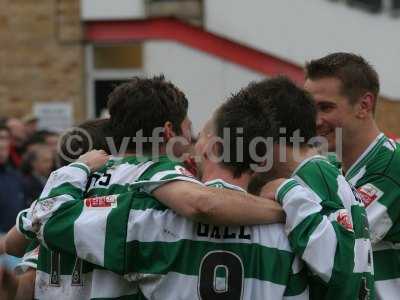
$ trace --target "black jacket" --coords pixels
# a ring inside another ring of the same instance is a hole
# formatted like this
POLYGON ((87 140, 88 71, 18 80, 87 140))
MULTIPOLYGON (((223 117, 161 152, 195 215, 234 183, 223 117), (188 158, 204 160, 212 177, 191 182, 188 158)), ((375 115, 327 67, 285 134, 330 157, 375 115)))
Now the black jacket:
POLYGON ((25 208, 24 184, 23 181, 22 176, 19 172, 9 165, 5 164, 6 165, 0 165, 0 232, 6 232, 14 226, 16 222, 16 217, 19 211, 25 208))

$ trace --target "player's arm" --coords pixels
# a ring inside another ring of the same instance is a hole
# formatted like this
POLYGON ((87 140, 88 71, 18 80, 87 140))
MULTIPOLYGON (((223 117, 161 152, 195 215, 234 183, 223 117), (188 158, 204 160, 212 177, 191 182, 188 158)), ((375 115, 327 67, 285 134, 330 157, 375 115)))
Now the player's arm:
POLYGON ((284 214, 281 207, 277 202, 269 200, 249 194, 225 189, 219 189, 211 188, 189 182, 181 181, 175 181, 162 185, 152 192, 155 197, 165 205, 171 208, 179 214, 194 220, 209 223, 231 225, 246 225, 275 223, 284 221, 284 214))
POLYGON ((0 279, 0 295, 4 295, 0 299, 27 300, 34 299, 34 290, 36 274, 38 256, 39 252, 39 245, 37 241, 31 241, 24 251, 24 255, 19 263, 16 267, 14 272, 9 271, 5 270, 0 270, 0 273, 3 272, 3 280, 0 279))
POLYGON ((81 156, 77 162, 61 168, 51 173, 49 178, 38 200, 34 201, 30 208, 20 212, 17 217, 17 230, 28 238, 34 238, 39 231, 42 225, 58 210, 62 207, 66 207, 84 199, 84 193, 90 171, 95 170, 102 166, 108 160, 108 156, 103 150, 93 150, 81 156))
POLYGON ((281 203, 286 215, 286 222, 285 227, 292 249, 308 266, 311 271, 325 282, 328 283, 334 274, 344 280, 352 274, 353 258, 353 251, 354 235, 350 228, 347 229, 336 221, 337 214, 342 213, 349 217, 347 210, 339 210, 333 213, 328 216, 323 213, 323 209, 320 204, 321 200, 316 198, 316 195, 304 187, 300 185, 292 178, 283 182, 279 187, 276 194, 277 201, 281 203))
POLYGON ((10 255, 16 256, 17 257, 21 257, 25 254, 25 250, 31 241, 25 238, 25 236, 18 231, 15 225, 13 228, 9 230, 9 231, 5 237, 4 244, 5 252, 10 255))
POLYGON ((32 242, 27 248, 24 256, 21 261, 17 266, 16 269, 20 275, 17 275, 16 273, 6 269, 0 266, 0 300, 32 300, 34 297, 34 290, 36 273, 38 253, 38 243, 32 242))
POLYGON ((0 236, 0 255, 4 254, 5 252, 5 238, 4 236, 0 236))
POLYGON ((18 274, 18 286, 16 295, 15 300, 29 300, 34 299, 34 292, 36 273, 36 269, 31 268, 28 270, 19 276, 18 274))
POLYGON ((1 267, 0 268, 0 299, 5 300, 32 300, 34 297, 34 288, 35 282, 36 270, 32 268, 20 275, 17 275, 14 273, 1 267))
POLYGON ((400 185, 393 180, 392 178, 383 176, 376 176, 366 184, 359 187, 357 189, 366 207, 366 210, 369 223, 370 235, 372 244, 375 244, 379 242, 388 235, 389 238, 391 234, 398 234, 399 229, 394 226, 400 218, 400 206, 399 202, 400 198, 400 185))

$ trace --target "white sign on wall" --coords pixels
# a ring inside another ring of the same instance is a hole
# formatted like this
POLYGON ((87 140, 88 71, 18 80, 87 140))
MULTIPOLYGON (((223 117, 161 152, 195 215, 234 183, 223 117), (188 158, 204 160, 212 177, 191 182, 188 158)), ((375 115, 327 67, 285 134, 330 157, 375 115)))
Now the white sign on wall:
POLYGON ((72 126, 73 122, 73 111, 72 104, 67 102, 39 102, 34 104, 33 111, 34 115, 40 120, 38 125, 39 129, 44 129, 57 132, 61 132, 68 128, 72 126))

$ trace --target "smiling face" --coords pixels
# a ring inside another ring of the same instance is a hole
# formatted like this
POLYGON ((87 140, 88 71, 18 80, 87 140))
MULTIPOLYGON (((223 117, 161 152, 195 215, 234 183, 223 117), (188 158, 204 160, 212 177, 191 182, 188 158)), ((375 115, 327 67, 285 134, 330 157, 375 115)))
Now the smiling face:
POLYGON ((337 79, 333 77, 326 77, 313 80, 307 79, 305 83, 304 87, 314 98, 317 108, 317 134, 327 139, 328 143, 328 151, 336 151, 336 135, 335 128, 342 128, 344 137, 345 139, 348 132, 352 132, 351 128, 355 121, 354 107, 350 103, 347 96, 343 95, 341 91, 341 82, 337 79))

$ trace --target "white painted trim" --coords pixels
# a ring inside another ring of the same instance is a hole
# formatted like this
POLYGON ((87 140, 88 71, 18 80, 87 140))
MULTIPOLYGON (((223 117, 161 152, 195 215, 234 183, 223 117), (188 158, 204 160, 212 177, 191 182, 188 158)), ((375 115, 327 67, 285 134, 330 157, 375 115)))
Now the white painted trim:
POLYGON ((86 89, 86 105, 87 119, 91 119, 95 117, 95 110, 94 87, 94 83, 93 74, 94 70, 93 63, 93 44, 89 44, 85 46, 85 67, 86 89))

